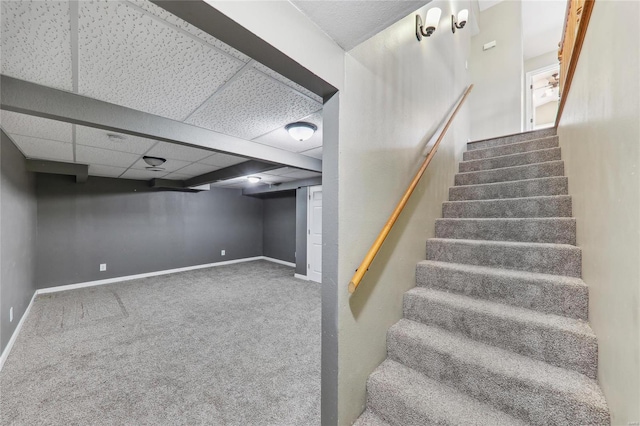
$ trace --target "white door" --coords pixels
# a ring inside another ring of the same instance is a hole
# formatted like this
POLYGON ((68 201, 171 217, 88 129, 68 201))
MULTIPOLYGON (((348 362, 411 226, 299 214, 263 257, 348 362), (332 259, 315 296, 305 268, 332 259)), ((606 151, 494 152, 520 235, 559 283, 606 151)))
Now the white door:
POLYGON ((322 277, 322 186, 311 186, 308 191, 308 207, 307 226, 308 230, 307 241, 307 279, 321 283, 322 277))

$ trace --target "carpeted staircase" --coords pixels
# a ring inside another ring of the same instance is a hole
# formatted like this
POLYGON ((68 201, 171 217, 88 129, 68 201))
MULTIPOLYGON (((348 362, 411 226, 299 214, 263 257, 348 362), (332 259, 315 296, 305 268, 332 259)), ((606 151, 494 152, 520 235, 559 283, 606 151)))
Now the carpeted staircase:
POLYGON ((390 328, 387 337, 388 358, 370 375, 367 384, 367 408, 355 424, 359 426, 380 425, 608 425, 610 421, 605 399, 595 380, 597 367, 597 340, 587 322, 588 290, 581 278, 581 251, 576 245, 576 228, 555 128, 469 143, 443 210, 443 218, 436 221, 436 237, 427 241, 427 259, 417 264, 417 286, 406 293, 404 299, 404 318, 390 328))

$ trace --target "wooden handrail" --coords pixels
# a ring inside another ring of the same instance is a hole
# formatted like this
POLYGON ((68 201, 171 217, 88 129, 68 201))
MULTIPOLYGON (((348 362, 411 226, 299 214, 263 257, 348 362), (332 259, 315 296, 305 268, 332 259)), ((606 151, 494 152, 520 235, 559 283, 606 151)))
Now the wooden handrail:
POLYGON ((353 293, 356 289, 367 271, 405 206, 435 154, 441 141, 442 141, 456 115, 469 94, 473 87, 472 83, 464 92, 451 116, 447 121, 431 150, 413 179, 385 225, 369 250, 350 281, 348 289, 349 293, 353 293))
POLYGON ((563 34, 558 53, 558 58, 560 62, 560 101, 556 118, 555 126, 558 127, 561 117, 568 95, 579 58, 586 34, 590 18, 595 2, 595 0, 568 0, 565 24, 563 34))

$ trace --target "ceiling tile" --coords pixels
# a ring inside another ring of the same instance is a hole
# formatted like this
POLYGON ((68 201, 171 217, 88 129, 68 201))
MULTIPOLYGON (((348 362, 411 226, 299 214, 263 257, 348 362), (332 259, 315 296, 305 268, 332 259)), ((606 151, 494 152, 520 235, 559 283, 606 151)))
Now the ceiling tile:
POLYGON ((127 169, 123 167, 116 167, 100 165, 90 164, 89 167, 89 175, 93 176, 108 177, 118 178, 123 172, 127 169))
POLYGON ((208 34, 194 26, 179 18, 147 0, 129 0, 129 2, 141 8, 146 12, 167 22, 167 23, 183 30, 212 46, 244 62, 248 62, 250 58, 221 41, 208 34))
POLYGON ((189 123, 226 134, 248 139, 252 139, 281 127, 288 123, 309 115, 321 108, 322 105, 266 76, 253 68, 246 68, 244 72, 237 78, 212 97, 187 119, 189 123))
POLYGON ((66 90, 72 90, 72 70, 69 1, 0 1, 0 10, 2 31, 1 36, 1 68, 2 74, 48 86, 66 90))
POLYGON ((178 170, 178 173, 184 174, 188 174, 194 176, 200 175, 220 169, 220 167, 205 164, 197 163, 192 164, 178 170))
MULTIPOLYGON (((165 170, 165 174, 173 172, 186 166, 192 163, 183 161, 180 160, 168 159, 163 165, 159 166, 165 170)), ((149 166, 141 157, 131 168, 139 170, 146 170, 149 166)))
POLYGON ((76 160, 78 163, 102 165, 118 167, 130 167, 140 156, 136 154, 122 152, 103 149, 81 145, 76 145, 76 160))
POLYGON ((91 97, 173 119, 182 120, 192 112, 243 66, 243 62, 208 46, 172 26, 151 17, 137 8, 122 2, 100 1, 79 1, 79 93, 91 97))
POLYGON ((217 153, 213 155, 204 159, 200 160, 200 164, 201 163, 217 166, 221 168, 227 167, 247 161, 247 159, 243 157, 239 157, 227 154, 217 153))
POLYGON ((322 159, 323 146, 306 151, 301 152, 302 155, 304 155, 319 159, 322 159))
POLYGON ((146 170, 133 169, 129 169, 120 177, 124 179, 147 180, 158 178, 162 178, 166 175, 166 171, 154 172, 146 170))
POLYGON ((125 152, 136 154, 143 154, 153 146, 157 141, 150 139, 109 131, 76 125, 76 143, 79 145, 91 146, 93 147, 125 152), (123 139, 109 138, 109 135, 117 135, 123 139))
POLYGON ((322 114, 320 111, 309 116, 295 121, 302 121, 311 123, 316 125, 318 129, 312 136, 311 138, 305 141, 297 141, 290 136, 283 126, 273 131, 255 139, 253 141, 266 145, 293 152, 299 152, 304 151, 321 146, 323 142, 322 121, 322 114))
POLYGON ((164 142, 160 142, 150 150, 146 155, 191 162, 200 160, 210 156, 215 153, 213 151, 205 150, 182 145, 164 142))
POLYGON ((5 130, 8 133, 70 143, 72 142, 72 125, 64 122, 23 114, 2 110, 0 113, 0 124, 5 130))
POLYGON ((258 62, 253 61, 252 64, 253 67, 267 75, 283 83, 297 91, 309 97, 318 103, 322 104, 323 102, 322 98, 314 93, 308 90, 302 86, 292 81, 273 70, 258 62))
POLYGON ((19 135, 10 135, 11 138, 27 158, 32 158, 57 161, 73 162, 73 144, 36 138, 19 135))

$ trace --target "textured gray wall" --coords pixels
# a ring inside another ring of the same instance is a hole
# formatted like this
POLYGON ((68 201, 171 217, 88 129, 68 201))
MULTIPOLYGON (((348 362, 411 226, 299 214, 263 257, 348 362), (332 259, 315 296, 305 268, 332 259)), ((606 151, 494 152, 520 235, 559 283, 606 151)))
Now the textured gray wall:
POLYGON ((0 226, 1 255, 0 264, 0 351, 4 349, 26 309, 35 291, 34 269, 36 254, 36 209, 35 176, 26 171, 25 159, 6 134, 1 131, 0 164, 0 197, 1 201, 0 226), (14 307, 14 322, 9 322, 9 308, 14 307))
POLYGON ((295 273, 306 276, 307 274, 307 203, 308 187, 302 187, 297 189, 296 194, 296 266, 295 273))
POLYGON ((86 184, 76 184, 71 177, 39 174, 37 178, 38 214, 38 243, 36 281, 38 288, 42 288, 196 265, 263 255, 262 200, 243 196, 240 190, 222 189, 193 193, 149 190, 146 182, 129 180, 90 177, 86 184), (107 263, 107 272, 99 272, 99 263, 107 263), (226 256, 221 256, 222 249, 226 250, 226 256))
POLYGON ((296 201, 295 190, 273 194, 263 199, 263 255, 269 257, 289 262, 296 262, 296 201))

